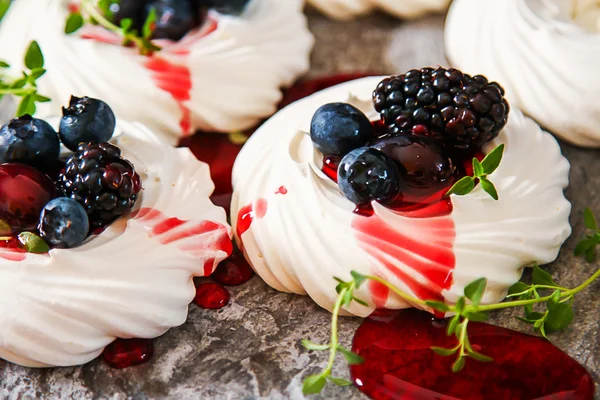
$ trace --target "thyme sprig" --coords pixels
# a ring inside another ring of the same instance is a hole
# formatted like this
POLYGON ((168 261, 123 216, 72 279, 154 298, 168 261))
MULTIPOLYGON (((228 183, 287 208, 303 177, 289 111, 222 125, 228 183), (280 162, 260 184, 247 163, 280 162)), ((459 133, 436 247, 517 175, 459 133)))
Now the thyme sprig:
POLYGON ((156 9, 152 8, 148 15, 140 32, 133 27, 134 21, 129 18, 125 18, 120 21, 120 26, 111 22, 113 12, 110 7, 115 4, 118 4, 119 0, 81 0, 79 10, 70 13, 67 19, 64 30, 66 34, 71 34, 78 31, 85 23, 89 23, 100 26, 118 35, 122 38, 122 45, 127 46, 134 45, 142 55, 151 55, 155 52, 160 51, 161 47, 152 42, 152 37, 157 19, 156 9))
POLYGON ((491 196, 494 200, 498 200, 498 194, 494 184, 489 180, 488 175, 492 174, 499 166, 503 156, 504 148, 504 144, 501 144, 493 150, 480 162, 477 158, 473 158, 472 162, 473 168, 473 176, 466 176, 464 177, 454 184, 446 194, 447 197, 452 194, 461 195, 465 195, 473 191, 477 184, 481 185, 482 189, 491 196))
MULTIPOLYGON (((518 307, 524 309, 524 316, 518 319, 534 326, 535 330, 545 337, 551 332, 559 331, 567 327, 573 320, 573 304, 575 296, 600 277, 600 269, 578 286, 570 289, 557 284, 550 275, 534 264, 531 285, 520 282, 513 285, 509 290, 507 298, 517 298, 505 302, 489 304, 481 304, 487 285, 487 278, 479 278, 466 286, 461 297, 453 305, 434 300, 423 300, 412 296, 380 277, 363 275, 355 271, 351 272, 352 280, 346 282, 338 278, 337 296, 332 315, 331 342, 322 346, 303 339, 302 343, 306 349, 320 351, 329 350, 329 360, 325 369, 319 374, 310 376, 304 381, 303 390, 305 394, 319 393, 325 386, 328 380, 334 384, 345 386, 351 384, 347 380, 330 377, 338 350, 343 353, 350 365, 362 362, 362 357, 340 346, 337 331, 340 309, 349 307, 353 301, 366 306, 365 302, 355 297, 354 293, 365 282, 369 280, 381 283, 402 299, 419 307, 432 309, 452 316, 447 323, 447 336, 456 336, 457 344, 452 348, 432 347, 432 351, 442 356, 457 356, 451 370, 457 373, 463 369, 468 358, 482 362, 493 362, 492 358, 475 351, 471 345, 468 333, 469 322, 481 322, 487 320, 489 311, 518 307), (544 310, 534 311, 533 306, 537 304, 543 306, 544 310)), ((589 260, 600 241, 591 241, 588 235, 577 247, 576 254, 586 255, 589 260)), ((585 215, 586 227, 594 232, 592 236, 598 234, 598 227, 591 211, 586 209, 585 215)))
POLYGON ((21 116, 25 114, 34 115, 37 108, 36 103, 49 102, 49 98, 38 93, 38 88, 37 81, 47 72, 44 68, 44 58, 40 47, 36 41, 32 41, 29 46, 25 54, 24 61, 25 69, 21 72, 21 76, 17 77, 11 76, 9 72, 10 65, 4 61, 0 61, 0 99, 5 95, 10 95, 21 98, 17 110, 17 116, 21 116))

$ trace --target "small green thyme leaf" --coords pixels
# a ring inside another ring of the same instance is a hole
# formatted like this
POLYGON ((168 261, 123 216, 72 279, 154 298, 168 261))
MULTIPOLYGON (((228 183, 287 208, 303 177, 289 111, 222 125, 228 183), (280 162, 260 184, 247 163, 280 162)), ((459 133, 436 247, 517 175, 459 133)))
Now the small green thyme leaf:
POLYGON ((517 282, 509 288, 508 295, 507 297, 512 297, 521 295, 528 291, 530 288, 530 286, 522 282, 517 282))
POLYGON ((320 393, 326 384, 326 378, 322 375, 312 375, 305 379, 303 384, 303 388, 302 390, 304 395, 312 394, 316 394, 320 393))
POLYGON ((351 290, 347 290, 343 297, 342 304, 342 306, 346 307, 350 306, 354 296, 353 295, 353 291, 351 290))
POLYGON ((480 362, 487 362, 487 363, 495 361, 493 359, 493 358, 477 352, 470 352, 468 356, 480 362))
POLYGON ((17 116, 19 117, 27 114, 30 115, 34 115, 36 111, 35 99, 33 95, 25 95, 21 100, 18 107, 17 112, 17 116))
POLYGON ((3 61, 0 61, 0 68, 10 68, 10 65, 7 63, 3 61))
POLYGON ((456 330, 457 326, 460 321, 460 317, 459 315, 455 315, 450 321, 448 324, 447 331, 447 336, 450 336, 456 332, 456 330))
POLYGON ((10 6, 11 2, 11 0, 0 0, 0 21, 1 21, 8 10, 10 6))
POLYGON ((480 177, 480 184, 483 190, 490 195, 493 199, 497 201, 499 198, 497 191, 493 183, 490 181, 485 177, 480 177))
POLYGON ((544 327, 547 332, 554 332, 562 330, 568 326, 572 321, 574 316, 573 311, 571 305, 564 303, 559 303, 549 310, 544 322, 544 327))
POLYGON ((450 307, 446 304, 442 302, 437 301, 427 300, 425 303, 430 307, 435 310, 442 312, 446 312, 450 311, 450 307))
POLYGON ((125 18, 121 20, 120 25, 121 28, 125 34, 129 32, 133 25, 133 19, 129 18, 125 18))
POLYGON ((464 317, 465 317, 471 321, 478 322, 483 322, 487 320, 489 315, 485 314, 487 313, 470 311, 466 311, 463 313, 464 317))
POLYGON ((155 27, 157 19, 157 13, 156 8, 152 7, 145 21, 143 26, 142 31, 143 38, 148 40, 152 37, 155 27))
POLYGON ((474 306, 478 306, 482 298, 484 293, 487 286, 487 278, 480 278, 468 284, 464 289, 464 294, 471 302, 474 306))
POLYGON ((359 288, 366 279, 366 276, 362 274, 355 271, 351 271, 351 275, 355 282, 356 288, 359 288))
POLYGON ((455 306, 456 311, 459 315, 464 309, 466 304, 465 297, 460 297, 457 302, 455 306))
POLYGON ((473 166, 473 173, 475 177, 479 177, 483 175, 484 175, 484 169, 482 165, 477 158, 473 158, 472 164, 473 166))
POLYGON ((368 303, 356 297, 353 297, 353 301, 354 301, 361 305, 366 306, 368 307, 368 303))
POLYGON ((541 285, 552 286, 556 287, 558 285, 554 281, 551 275, 547 272, 543 270, 536 264, 533 268, 532 277, 532 281, 534 285, 541 285))
POLYGON ((559 304, 561 299, 561 294, 560 290, 555 290, 550 297, 547 302, 547 306, 550 311, 551 311, 556 308, 559 304))
POLYGON ((452 194, 459 195, 465 195, 469 193, 473 190, 475 186, 475 182, 474 178, 469 176, 465 176, 453 185, 446 194, 447 197, 452 194))
POLYGON ((330 381, 336 385, 342 387, 344 387, 352 385, 352 382, 349 381, 341 378, 329 377, 328 376, 329 381, 330 381))
POLYGON ((465 364, 465 359, 463 356, 459 356, 461 357, 458 357, 454 364, 452 366, 452 372, 456 373, 461 371, 464 368, 465 364))
POLYGON ((589 208, 585 208, 584 213, 584 221, 586 228, 587 228, 591 230, 597 231, 599 230, 598 226, 597 221, 591 209, 589 208))
POLYGON ((443 348, 434 346, 430 348, 432 349, 431 350, 437 354, 445 357, 448 356, 450 356, 456 353, 458 349, 458 347, 454 348, 443 348))
POLYGON ((25 65, 28 69, 32 70, 38 68, 42 68, 44 65, 44 58, 38 43, 36 41, 32 41, 30 44, 25 56, 25 65))
POLYGON ((364 363, 364 359, 362 357, 355 353, 341 346, 338 346, 338 350, 343 354, 346 359, 347 363, 351 365, 356 365, 364 363))
POLYGON ((24 232, 18 235, 19 241, 23 244, 29 253, 33 253, 40 254, 46 253, 50 251, 49 245, 40 237, 33 233, 28 232, 24 232))
POLYGON ((485 175, 489 175, 493 173, 499 166, 502 159, 505 146, 504 144, 501 144, 493 150, 482 160, 481 164, 484 170, 485 175))
POLYGON ((301 341, 302 346, 309 350, 318 351, 328 350, 330 347, 330 345, 328 345, 316 344, 305 339, 301 341))
POLYGON ((31 71, 30 75, 34 80, 38 79, 46 73, 46 70, 43 68, 36 68, 32 70, 31 71))
POLYGON ((65 26, 64 32, 67 34, 71 34, 77 31, 83 26, 84 22, 84 20, 82 16, 79 12, 74 12, 76 13, 71 13, 67 19, 65 26))

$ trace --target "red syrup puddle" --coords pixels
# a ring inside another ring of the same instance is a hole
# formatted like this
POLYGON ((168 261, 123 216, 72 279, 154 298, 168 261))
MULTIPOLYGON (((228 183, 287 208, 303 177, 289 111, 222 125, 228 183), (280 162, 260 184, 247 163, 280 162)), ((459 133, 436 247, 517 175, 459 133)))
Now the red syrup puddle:
POLYGON ((230 302, 230 295, 227 289, 218 283, 208 282, 203 282, 198 285, 196 289, 196 295, 193 302, 200 307, 206 309, 219 309, 224 307, 230 302))
POLYGON ((153 343, 151 339, 117 339, 104 349, 102 356, 108 365, 114 368, 121 369, 141 364, 150 360, 153 355, 153 343))
POLYGON ((177 103, 182 113, 180 124, 181 130, 185 137, 191 134, 191 110, 184 104, 191 99, 190 92, 192 88, 192 83, 191 72, 187 66, 170 62, 156 54, 154 54, 147 59, 144 65, 148 70, 152 71, 152 77, 158 87, 163 90, 169 93, 177 103))
POLYGON ((456 357, 442 357, 431 351, 430 346, 455 347, 456 338, 446 336, 444 326, 438 322, 434 323, 430 314, 413 309, 380 315, 365 320, 354 336, 353 349, 366 360, 363 364, 350 366, 353 383, 372 399, 433 400, 534 400, 592 400, 594 393, 594 381, 586 369, 545 339, 482 323, 469 323, 469 336, 474 347, 480 352, 493 358, 494 362, 484 363, 468 358, 464 370, 458 373, 451 372, 451 366, 456 357))
POLYGON ((279 187, 277 191, 276 190, 275 194, 279 194, 284 195, 288 193, 288 191, 286 187, 284 186, 280 186, 282 187, 279 187))

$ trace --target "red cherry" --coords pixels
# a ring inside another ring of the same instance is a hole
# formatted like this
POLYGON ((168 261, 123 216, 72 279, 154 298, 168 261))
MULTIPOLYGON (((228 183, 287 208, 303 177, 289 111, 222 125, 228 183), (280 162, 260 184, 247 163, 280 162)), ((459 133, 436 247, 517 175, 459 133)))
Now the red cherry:
POLYGON ((56 197, 57 193, 53 182, 49 177, 32 167, 21 164, 10 163, 0 165, 0 220, 7 222, 10 226, 13 233, 20 233, 24 231, 30 231, 35 229, 38 223, 41 211, 46 204, 51 200, 56 197))

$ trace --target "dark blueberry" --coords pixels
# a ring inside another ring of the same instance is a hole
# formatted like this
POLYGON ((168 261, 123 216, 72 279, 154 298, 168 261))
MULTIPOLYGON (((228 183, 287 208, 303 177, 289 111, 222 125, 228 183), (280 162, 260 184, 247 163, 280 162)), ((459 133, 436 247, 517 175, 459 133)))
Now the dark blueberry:
POLYGON ((47 243, 56 248, 71 248, 79 246, 86 238, 89 232, 89 221, 88 216, 84 208, 77 201, 63 197, 52 200, 48 203, 41 212, 39 225, 38 228, 41 236, 47 243))
POLYGON ((382 202, 394 199, 398 195, 400 184, 400 174, 395 163, 383 153, 375 149, 367 147, 363 147, 354 150, 347 154, 342 160, 338 168, 338 184, 342 192, 347 199, 358 205, 368 203, 374 200, 382 202))
POLYGON ((68 108, 63 108, 63 116, 60 122, 59 134, 62 141, 65 146, 72 151, 76 151, 80 143, 85 142, 90 142, 99 143, 109 141, 112 137, 115 129, 116 121, 115 116, 111 108, 104 102, 100 100, 87 97, 79 98, 72 96, 68 108))
POLYGON ((251 0, 194 0, 204 7, 213 9, 221 13, 225 14, 236 15, 240 15, 245 9, 251 0))
POLYGON ((17 162, 31 165, 45 172, 48 167, 52 167, 58 160, 60 151, 60 144, 58 135, 54 129, 46 122, 42 120, 34 118, 28 115, 14 119, 0 128, 0 164, 12 162, 17 162))
POLYGON ((153 39, 169 39, 174 41, 178 41, 190 31, 198 26, 198 22, 197 11, 193 9, 192 5, 189 0, 151 0, 146 5, 144 9, 144 18, 145 20, 153 8, 156 12, 157 18, 153 35, 153 39))
POLYGON ((363 146, 373 138, 373 128, 371 123, 367 117, 359 110, 350 104, 344 103, 331 103, 323 106, 318 109, 313 116, 311 123, 310 135, 313 142, 317 149, 325 155, 344 155, 352 150, 363 146))
POLYGON ((413 201, 418 201, 426 198, 442 190, 447 190, 455 181, 458 173, 451 159, 443 147, 438 144, 435 140, 411 136, 402 135, 380 139, 374 142, 369 146, 382 152, 395 162, 398 167, 401 177, 400 191, 405 198, 409 198, 413 201))
POLYGON ((143 17, 143 13, 144 7, 147 1, 145 0, 109 0, 110 20, 117 25, 120 25, 121 21, 127 18, 133 20, 133 27, 139 30, 143 25, 144 22, 143 17))

